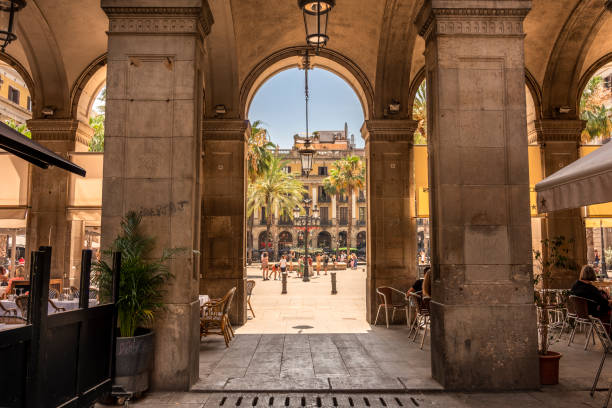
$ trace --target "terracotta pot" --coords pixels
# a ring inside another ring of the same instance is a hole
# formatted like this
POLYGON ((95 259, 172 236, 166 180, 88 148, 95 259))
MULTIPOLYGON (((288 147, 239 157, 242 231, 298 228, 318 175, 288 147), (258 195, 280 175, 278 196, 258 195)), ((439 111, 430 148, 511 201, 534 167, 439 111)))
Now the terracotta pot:
POLYGON ((561 354, 553 351, 548 351, 547 355, 539 355, 540 369, 540 381, 541 385, 555 385, 559 383, 559 361, 562 356, 561 354))

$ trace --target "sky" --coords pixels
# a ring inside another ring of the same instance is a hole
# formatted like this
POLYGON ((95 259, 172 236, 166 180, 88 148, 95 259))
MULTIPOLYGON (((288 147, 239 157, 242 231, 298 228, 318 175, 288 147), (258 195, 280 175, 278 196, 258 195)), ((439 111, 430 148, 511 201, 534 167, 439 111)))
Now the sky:
MULTIPOLYGON (((253 98, 248 115, 250 122, 261 120, 268 131, 272 142, 283 148, 291 148, 293 144, 293 135, 297 133, 305 134, 305 112, 304 71, 293 68, 279 73, 271 78, 261 86, 253 98)), ((364 141, 359 132, 364 120, 361 104, 353 89, 342 79, 336 75, 323 69, 309 70, 309 87, 310 91, 309 114, 309 132, 321 130, 344 130, 344 122, 348 123, 349 135, 354 134, 357 147, 364 147, 364 141)))

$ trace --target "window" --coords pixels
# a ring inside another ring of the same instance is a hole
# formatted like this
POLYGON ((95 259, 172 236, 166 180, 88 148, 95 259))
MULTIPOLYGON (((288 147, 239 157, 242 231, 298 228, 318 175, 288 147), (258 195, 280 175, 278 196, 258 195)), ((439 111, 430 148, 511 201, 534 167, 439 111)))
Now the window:
POLYGON ((327 176, 328 174, 328 168, 325 166, 319 166, 318 169, 318 175, 321 176, 327 176))
POLYGON ((612 74, 611 74, 604 78, 604 87, 607 89, 611 89, 612 87, 612 74))
POLYGON ((327 207, 320 207, 320 219, 321 223, 325 225, 329 220, 329 208, 327 207))
POLYGON ((340 225, 347 225, 348 223, 348 207, 340 207, 340 225))
POLYGON ((283 168, 283 171, 288 174, 290 174, 292 170, 291 167, 292 166, 287 166, 283 168))
POLYGON ((262 224, 265 223, 266 223, 266 209, 265 207, 261 207, 261 213, 260 220, 262 224))
POLYGON ((319 186, 318 189, 318 201, 321 202, 331 202, 330 197, 323 186, 319 186))
POLYGON ((17 104, 21 103, 20 102, 20 94, 19 90, 12 88, 14 87, 9 86, 8 93, 8 99, 17 104))
POLYGON ((361 202, 365 201, 365 192, 363 190, 359 190, 358 199, 358 201, 362 201, 361 202))
POLYGON ((28 96, 27 99, 27 109, 28 111, 32 111, 32 101, 30 96, 28 96))
POLYGON ((365 223, 366 215, 366 207, 359 207, 359 221, 363 223, 364 221, 365 223))

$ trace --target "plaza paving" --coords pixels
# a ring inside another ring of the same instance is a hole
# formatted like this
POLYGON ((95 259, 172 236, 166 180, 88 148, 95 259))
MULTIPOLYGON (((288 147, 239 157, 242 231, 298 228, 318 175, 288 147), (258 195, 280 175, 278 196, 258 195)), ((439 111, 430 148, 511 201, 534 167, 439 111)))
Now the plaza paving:
MULTIPOLYGON (((164 407, 175 406, 187 408, 222 406, 331 406, 414 407, 554 407, 601 406, 605 392, 600 391, 593 400, 588 393, 601 356, 600 344, 584 352, 584 335, 578 334, 575 343, 568 347, 566 341, 555 343, 551 349, 562 352, 560 384, 529 392, 472 394, 446 392, 431 378, 429 340, 422 351, 417 343, 407 340, 408 330, 405 325, 396 325, 387 330, 383 325, 375 327, 365 323, 365 270, 338 271, 338 295, 332 295, 329 276, 313 277, 311 282, 305 283, 294 277, 289 278, 287 295, 280 295, 281 281, 261 281, 259 268, 249 268, 248 275, 257 281, 252 300, 256 315, 243 326, 236 328, 236 337, 227 349, 221 336, 204 338, 200 347, 200 380, 190 393, 151 393, 133 406, 164 407)), ((599 385, 602 390, 608 386, 612 366, 604 373, 599 385)))

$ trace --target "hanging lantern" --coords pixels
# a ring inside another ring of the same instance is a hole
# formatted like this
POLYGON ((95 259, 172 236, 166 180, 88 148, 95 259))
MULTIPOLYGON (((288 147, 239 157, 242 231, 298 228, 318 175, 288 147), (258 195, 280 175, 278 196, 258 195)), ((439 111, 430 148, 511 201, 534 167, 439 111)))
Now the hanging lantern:
POLYGON ((4 12, 8 13, 8 23, 6 29, 0 30, 0 48, 3 53, 6 47, 12 42, 18 38, 14 32, 15 14, 26 6, 26 0, 0 0, 0 12, 4 12))
POLYGON ((302 172, 303 175, 308 176, 312 170, 313 166, 313 157, 316 151, 312 149, 308 140, 302 149, 299 150, 300 158, 301 158, 302 172))
POLYGON ((317 48, 318 49, 326 45, 329 38, 327 34, 327 29, 329 14, 335 5, 335 0, 298 0, 298 6, 302 9, 306 33, 306 39, 308 44, 317 48))

